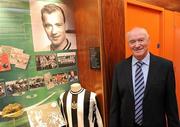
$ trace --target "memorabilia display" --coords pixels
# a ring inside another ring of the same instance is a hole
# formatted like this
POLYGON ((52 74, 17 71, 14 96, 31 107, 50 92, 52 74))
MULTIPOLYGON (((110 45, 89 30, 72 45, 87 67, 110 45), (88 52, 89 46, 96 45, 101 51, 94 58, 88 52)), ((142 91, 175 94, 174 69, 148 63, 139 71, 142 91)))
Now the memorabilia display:
POLYGON ((47 89, 51 89, 51 88, 55 87, 55 81, 54 81, 50 72, 46 73, 44 75, 44 82, 47 88, 47 89))
POLYGON ((61 127, 67 124, 66 123, 66 122, 63 117, 59 107, 57 103, 58 102, 50 102, 50 103, 39 105, 41 106, 37 106, 27 111, 28 117, 30 124, 31 127, 61 127))
POLYGON ((11 68, 10 64, 14 64, 16 68, 24 69, 25 70, 28 64, 30 57, 30 55, 25 53, 23 53, 23 49, 16 48, 12 46, 2 45, 0 47, 0 61, 2 61, 0 67, 0 71, 4 71, 11 70, 11 68))
POLYGON ((103 123, 102 120, 98 107, 97 102, 97 98, 96 93, 92 92, 90 92, 87 90, 81 87, 82 86, 78 83, 73 83, 70 90, 65 92, 60 95, 60 103, 64 112, 66 120, 67 118, 68 126, 71 127, 78 126, 76 125, 83 127, 93 127, 97 126, 99 127, 103 127, 103 123))
POLYGON ((45 85, 43 76, 38 76, 30 78, 29 77, 28 83, 29 81, 28 85, 29 83, 29 89, 39 88, 40 87, 44 87, 45 85))
POLYGON ((23 106, 22 105, 18 103, 13 103, 15 104, 9 104, 3 108, 1 116, 2 115, 4 117, 17 117, 23 114, 23 106))
POLYGON ((27 79, 20 79, 22 80, 17 80, 5 82, 6 94, 8 96, 17 96, 21 95, 25 93, 25 91, 27 91, 29 87, 28 88, 28 83, 27 79))
POLYGON ((17 64, 17 58, 22 55, 20 54, 23 54, 23 50, 21 49, 19 49, 14 47, 11 47, 10 58, 11 64, 17 64))
POLYGON ((49 51, 68 50, 73 50, 77 49, 76 44, 76 38, 74 22, 72 11, 72 2, 68 2, 69 0, 65 2, 61 2, 57 0, 56 1, 58 2, 51 2, 47 0, 46 2, 42 1, 31 1, 30 4, 31 19, 32 29, 33 44, 34 50, 35 52, 42 51, 49 51), (61 28, 60 26, 56 24, 61 24, 61 28), (64 4, 64 3, 68 3, 69 4, 64 4), (55 31, 52 30, 57 30, 55 31))
POLYGON ((0 48, 0 54, 3 53, 7 53, 8 55, 9 56, 10 56, 12 47, 10 46, 5 45, 1 45, 0 48))
POLYGON ((10 62, 9 59, 8 54, 4 53, 2 54, 0 54, 0 72, 4 71, 8 71, 11 70, 10 62))
POLYGON ((100 48, 98 47, 93 47, 95 48, 91 48, 89 49, 90 55, 90 67, 93 69, 100 69, 101 64, 100 61, 100 48))
POLYGON ((37 71, 51 69, 57 68, 56 54, 48 54, 46 55, 37 55, 35 59, 36 59, 36 63, 37 71))
MULTIPOLYGON (((29 0, 25 1, 13 0, 9 0, 5 1, 1 1, 0 14, 0 29, 1 27, 0 42, 0 127, 28 127, 33 126, 34 122, 32 119, 28 119, 28 115, 35 116, 29 112, 26 113, 27 109, 31 109, 32 107, 45 108, 41 105, 46 102, 56 101, 60 94, 69 88, 70 84, 74 82, 78 82, 77 53, 76 38, 73 13, 73 4, 68 0, 64 2, 60 2, 59 0, 33 1, 29 0), (23 108, 19 106, 19 109, 14 109, 14 107, 18 107, 17 103, 23 105, 23 108), (53 35, 52 28, 57 30, 53 35), (51 13, 47 13, 46 9, 50 9, 51 13), (59 27, 59 23, 63 23, 63 27, 59 27), (49 21, 49 17, 53 17, 53 20, 49 21), (63 33, 59 32, 63 29, 63 33), (49 50, 45 50, 48 46, 49 50), (65 21, 61 19, 66 19, 65 21)), ((58 118, 54 116, 58 114, 52 114, 51 122, 47 122, 50 119, 43 115, 41 116, 46 118, 46 123, 48 127, 51 125, 56 126, 61 125, 60 123, 56 125, 52 123, 58 118)), ((54 109, 53 107, 47 104, 44 111, 54 109)), ((57 104, 56 108, 58 108, 57 104)))
POLYGON ((16 59, 15 67, 23 69, 26 69, 30 56, 30 55, 22 53, 23 54, 19 54, 16 59))
POLYGON ((57 58, 59 67, 65 67, 72 66, 76 64, 76 52, 68 52, 64 53, 57 53, 57 58))
POLYGON ((56 73, 58 74, 53 74, 53 79, 55 80, 53 80, 55 84, 59 85, 57 84, 63 84, 68 83, 68 74, 66 73, 56 73))
POLYGON ((5 89, 4 82, 0 82, 0 98, 4 96, 5 96, 5 89))

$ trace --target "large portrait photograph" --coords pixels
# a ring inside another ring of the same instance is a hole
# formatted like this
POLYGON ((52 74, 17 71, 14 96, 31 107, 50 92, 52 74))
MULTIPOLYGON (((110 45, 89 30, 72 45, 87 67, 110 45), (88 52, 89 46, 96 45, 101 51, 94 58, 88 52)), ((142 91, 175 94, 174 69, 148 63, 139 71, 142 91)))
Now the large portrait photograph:
POLYGON ((71 5, 64 3, 53 3, 42 1, 31 1, 30 4, 31 21, 32 29, 34 52, 43 51, 47 51, 64 50, 68 50, 77 49, 76 46, 76 38, 74 21, 73 10, 72 5, 71 5))

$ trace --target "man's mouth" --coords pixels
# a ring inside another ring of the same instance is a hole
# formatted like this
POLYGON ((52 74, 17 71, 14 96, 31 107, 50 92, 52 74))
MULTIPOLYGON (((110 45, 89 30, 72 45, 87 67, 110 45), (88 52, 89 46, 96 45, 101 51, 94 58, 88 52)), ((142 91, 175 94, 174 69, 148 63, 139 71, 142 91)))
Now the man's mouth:
POLYGON ((53 41, 57 41, 59 37, 53 37, 52 39, 53 41))
POLYGON ((137 53, 142 51, 144 49, 135 49, 134 52, 138 52, 137 53))

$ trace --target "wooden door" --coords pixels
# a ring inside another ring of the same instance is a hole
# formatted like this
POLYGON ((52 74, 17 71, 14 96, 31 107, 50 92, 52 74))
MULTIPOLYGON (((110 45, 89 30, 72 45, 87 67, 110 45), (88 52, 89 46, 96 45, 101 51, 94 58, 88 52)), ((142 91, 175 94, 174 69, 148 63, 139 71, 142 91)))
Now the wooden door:
MULTIPOLYGON (((138 1, 128 0, 127 2, 126 0, 125 11, 125 28, 126 32, 130 30, 131 28, 139 26, 147 29, 150 35, 151 40, 150 47, 151 48, 149 48, 152 53, 157 55, 161 55, 160 49, 162 48, 163 38, 163 9, 159 7, 154 6, 139 2, 138 1)), ((126 41, 126 57, 130 56, 131 54, 131 53, 128 47, 128 43, 126 41)))

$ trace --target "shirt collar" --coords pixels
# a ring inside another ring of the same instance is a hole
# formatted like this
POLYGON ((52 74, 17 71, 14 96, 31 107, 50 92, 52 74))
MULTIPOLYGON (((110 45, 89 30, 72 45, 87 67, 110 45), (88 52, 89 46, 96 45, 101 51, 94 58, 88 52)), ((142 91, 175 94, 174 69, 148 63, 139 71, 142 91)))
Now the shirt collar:
MULTIPOLYGON (((150 53, 148 52, 146 56, 145 56, 143 60, 141 60, 145 65, 149 65, 150 59, 150 53)), ((133 66, 140 60, 137 60, 133 55, 132 60, 132 64, 133 66)))

